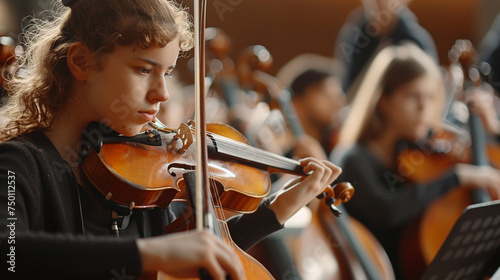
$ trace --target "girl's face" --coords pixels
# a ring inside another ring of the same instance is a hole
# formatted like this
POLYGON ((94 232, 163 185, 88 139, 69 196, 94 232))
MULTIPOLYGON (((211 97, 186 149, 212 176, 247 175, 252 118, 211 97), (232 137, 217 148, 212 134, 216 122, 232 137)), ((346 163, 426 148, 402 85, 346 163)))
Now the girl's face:
POLYGON ((386 129, 391 129, 397 132, 402 139, 413 140, 424 138, 430 129, 435 113, 438 92, 436 81, 427 74, 399 87, 390 95, 382 97, 380 101, 379 108, 384 120, 386 129))
POLYGON ((90 121, 103 121, 117 132, 127 136, 132 136, 139 133, 144 124, 152 120, 159 109, 160 102, 168 100, 168 93, 165 79, 169 77, 176 64, 179 53, 179 42, 176 38, 163 48, 153 47, 148 48, 116 46, 113 52, 104 56, 100 66, 90 70, 84 88, 85 98, 83 102, 88 111, 90 121))

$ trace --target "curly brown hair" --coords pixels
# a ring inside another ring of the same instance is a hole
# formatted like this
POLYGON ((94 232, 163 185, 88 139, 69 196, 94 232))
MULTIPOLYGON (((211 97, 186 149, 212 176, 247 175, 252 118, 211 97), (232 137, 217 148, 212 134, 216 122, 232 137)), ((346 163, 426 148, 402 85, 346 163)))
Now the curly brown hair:
POLYGON ((189 14, 176 3, 166 0, 79 0, 69 8, 61 6, 60 1, 54 2, 50 19, 32 19, 24 32, 26 39, 25 53, 19 59, 19 70, 14 77, 5 84, 9 94, 8 100, 1 112, 7 120, 5 126, 0 129, 0 142, 37 130, 49 131, 55 118, 63 113, 72 96, 68 94, 72 86, 72 76, 67 64, 66 58, 69 47, 76 42, 81 42, 100 57, 113 51, 116 45, 146 48, 150 46, 163 47, 176 38, 179 38, 181 51, 187 51, 193 47, 192 25, 189 14))

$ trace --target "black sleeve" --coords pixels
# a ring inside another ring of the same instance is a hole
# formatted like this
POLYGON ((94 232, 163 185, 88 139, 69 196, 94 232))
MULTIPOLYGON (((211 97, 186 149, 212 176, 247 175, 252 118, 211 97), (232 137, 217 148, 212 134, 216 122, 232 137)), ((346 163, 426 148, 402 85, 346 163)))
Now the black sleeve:
POLYGON ((135 240, 101 239, 89 240, 78 237, 72 237, 67 235, 39 234, 18 234, 13 239, 1 238, 0 250, 4 264, 0 273, 0 278, 7 279, 132 279, 141 274, 141 262, 135 240), (15 242, 10 245, 11 240, 15 242))
POLYGON ((439 59, 435 43, 431 35, 423 27, 419 25, 417 20, 414 14, 408 9, 404 9, 400 14, 400 17, 398 22, 390 36, 393 41, 397 42, 406 41, 410 41, 417 45, 437 62, 439 62, 439 59))
POLYGON ((431 202, 445 193, 449 190, 458 185, 458 176, 453 172, 449 172, 437 180, 426 184, 408 186, 404 188, 393 189, 395 183, 402 183, 405 179, 389 171, 383 171, 385 174, 379 174, 371 164, 362 158, 356 157, 350 157, 345 159, 342 165, 343 172, 342 179, 352 183, 355 189, 355 193, 352 199, 345 205, 349 213, 361 221, 376 228, 395 228, 404 225, 422 212, 431 202))
POLYGON ((0 149, 0 279, 130 279, 121 277, 125 274, 137 276, 141 271, 141 261, 135 240, 85 239, 70 232, 72 228, 64 229, 68 221, 59 221, 60 213, 52 213, 56 208, 42 208, 41 204, 54 205, 53 201, 46 201, 41 184, 41 177, 48 175, 40 171, 39 161, 35 160, 34 152, 22 145, 17 145, 10 143, 1 143, 0 149), (60 234, 53 226, 49 230, 46 225, 55 223, 62 225, 60 234))
POLYGON ((246 250, 265 237, 284 227, 279 222, 274 212, 268 208, 268 201, 265 199, 254 213, 235 216, 227 220, 227 224, 233 240, 241 249, 246 250))

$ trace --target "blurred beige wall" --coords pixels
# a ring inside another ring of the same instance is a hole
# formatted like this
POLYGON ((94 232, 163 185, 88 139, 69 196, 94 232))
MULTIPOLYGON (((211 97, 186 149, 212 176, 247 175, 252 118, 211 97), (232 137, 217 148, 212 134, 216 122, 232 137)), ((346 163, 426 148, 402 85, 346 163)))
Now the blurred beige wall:
MULTIPOLYGON (((244 47, 254 44, 261 44, 267 47, 274 57, 274 64, 270 74, 275 74, 287 61, 302 53, 313 53, 333 57, 334 42, 340 28, 350 11, 361 4, 361 0, 208 0, 207 11, 207 26, 213 26, 223 28, 232 39, 233 45, 230 55, 235 59, 244 47)), ((452 46, 456 39, 471 39, 477 46, 500 8, 500 0, 411 0, 409 7, 417 16, 421 25, 428 30, 435 40, 441 63, 446 64, 448 49, 452 46)), ((9 23, 7 28, 19 28, 21 24, 18 14, 24 15, 31 15, 40 13, 32 10, 47 8, 52 0, 0 0, 0 20, 2 24, 10 18, 15 17, 14 27, 9 23), (14 10, 11 6, 18 7, 14 10)), ((178 64, 184 80, 188 80, 189 73, 186 68, 187 59, 181 59, 178 64)), ((192 0, 178 0, 192 11, 192 0)))

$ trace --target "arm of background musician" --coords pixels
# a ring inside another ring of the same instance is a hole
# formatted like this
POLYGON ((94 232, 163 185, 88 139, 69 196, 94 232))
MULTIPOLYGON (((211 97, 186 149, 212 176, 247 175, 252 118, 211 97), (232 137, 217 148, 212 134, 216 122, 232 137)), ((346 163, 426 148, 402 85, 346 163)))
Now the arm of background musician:
POLYGON ((457 164, 455 169, 458 176, 460 182, 463 187, 472 188, 485 188, 489 193, 492 199, 495 200, 500 198, 500 170, 494 168, 490 166, 477 166, 466 164, 457 164))
POLYGON ((402 183, 406 179, 383 168, 372 160, 368 159, 366 155, 354 154, 345 157, 341 166, 343 169, 342 180, 351 182, 355 188, 356 192, 352 199, 345 205, 350 214, 362 222, 371 227, 382 228, 388 227, 393 228, 405 225, 410 220, 420 214, 431 202, 459 184, 457 175, 453 172, 449 172, 437 180, 423 185, 406 186, 398 189, 394 188, 394 183, 402 183))
POLYGON ((500 137, 500 122, 498 114, 496 111, 494 106, 495 102, 495 98, 494 93, 492 88, 488 86, 482 86, 484 87, 471 89, 468 93, 465 94, 467 103, 471 105, 468 106, 475 112, 481 116, 484 125, 486 130, 492 135, 500 137))
MULTIPOLYGON (((40 177, 47 174, 39 174, 39 169, 32 152, 24 146, 3 142, 0 146, 0 249, 0 279, 34 279, 38 278, 53 279, 109 279, 124 274, 137 276, 140 272, 141 264, 135 241, 131 240, 85 240, 81 237, 67 233, 49 233, 38 227, 40 223, 38 215, 43 212, 40 208, 40 201, 47 198, 41 194, 42 187, 40 177), (9 208, 8 201, 15 201, 9 208), (11 267, 15 272, 7 270, 11 267)), ((48 213, 48 220, 55 219, 56 213, 48 213)), ((48 203, 55 203, 50 201, 44 201, 48 203)))

